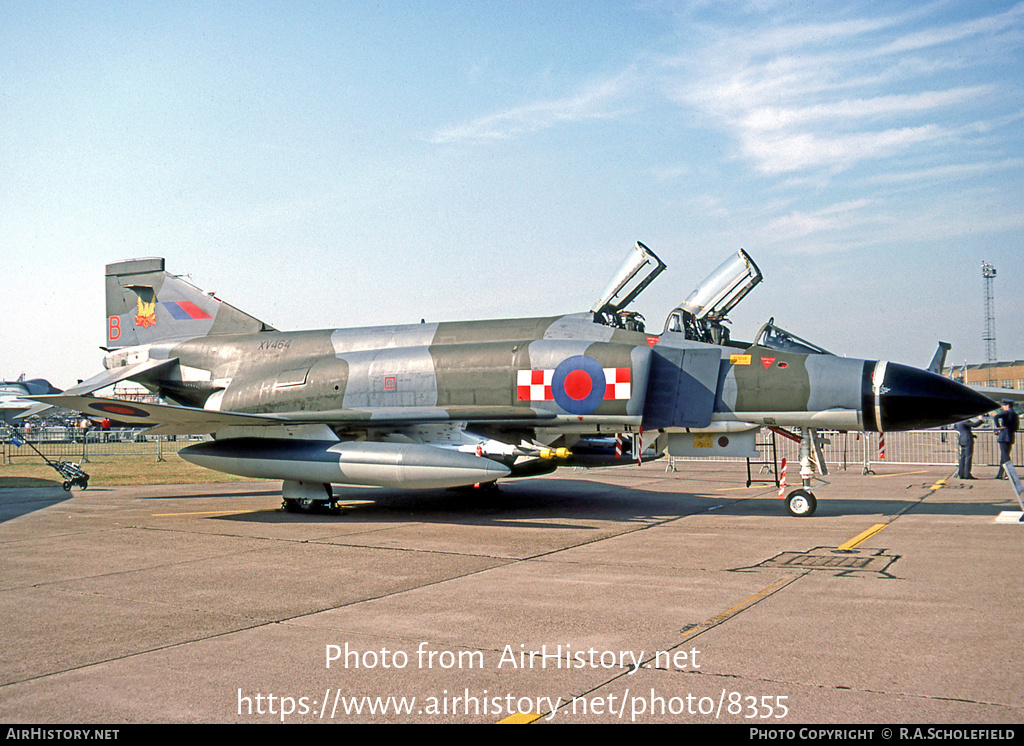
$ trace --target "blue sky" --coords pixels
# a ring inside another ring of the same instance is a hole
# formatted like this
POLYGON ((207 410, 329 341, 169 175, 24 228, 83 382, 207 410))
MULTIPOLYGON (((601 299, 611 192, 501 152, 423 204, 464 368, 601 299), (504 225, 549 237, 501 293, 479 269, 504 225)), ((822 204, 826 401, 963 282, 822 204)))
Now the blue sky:
POLYGON ((50 3, 8 1, 0 5, 0 246, 4 272, 0 377, 45 377, 62 387, 100 370, 104 337, 103 264, 136 256, 165 256, 168 268, 283 330, 549 314, 587 310, 635 240, 646 242, 670 267, 636 304, 655 329, 702 277, 742 246, 754 257, 766 279, 734 312, 733 336, 750 339, 767 318, 840 354, 926 365, 939 339, 952 342, 951 362, 984 362, 982 260, 994 263, 998 358, 1024 359, 1024 72, 1024 2, 930 3, 622 2, 50 3))

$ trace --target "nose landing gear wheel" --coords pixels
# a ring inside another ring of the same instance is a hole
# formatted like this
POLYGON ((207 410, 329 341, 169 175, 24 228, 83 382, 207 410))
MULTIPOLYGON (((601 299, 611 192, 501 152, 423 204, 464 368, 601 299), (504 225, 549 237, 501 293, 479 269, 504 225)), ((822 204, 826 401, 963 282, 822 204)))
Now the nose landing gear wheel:
POLYGON ((816 499, 812 493, 807 490, 801 489, 796 489, 789 494, 786 499, 786 503, 787 509, 792 516, 799 517, 808 517, 814 514, 816 507, 816 499))

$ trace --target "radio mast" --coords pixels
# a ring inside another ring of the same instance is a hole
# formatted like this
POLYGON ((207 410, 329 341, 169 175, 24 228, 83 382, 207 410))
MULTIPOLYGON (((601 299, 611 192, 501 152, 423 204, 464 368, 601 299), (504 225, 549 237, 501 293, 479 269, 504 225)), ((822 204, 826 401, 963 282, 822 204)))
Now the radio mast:
POLYGON ((984 280, 985 300, 985 330, 983 336, 986 349, 986 359, 989 364, 995 363, 997 358, 994 310, 994 302, 993 281, 997 273, 995 267, 984 260, 982 266, 982 275, 984 280))

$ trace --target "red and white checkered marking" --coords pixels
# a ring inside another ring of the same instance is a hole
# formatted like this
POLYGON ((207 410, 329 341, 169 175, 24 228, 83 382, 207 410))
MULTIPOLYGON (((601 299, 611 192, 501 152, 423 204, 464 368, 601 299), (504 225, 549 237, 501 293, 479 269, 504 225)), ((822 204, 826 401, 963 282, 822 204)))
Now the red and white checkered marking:
POLYGON ((518 370, 517 375, 517 401, 538 401, 553 400, 551 385, 554 369, 549 370, 518 370))
MULTIPOLYGON (((550 401, 554 399, 551 387, 554 369, 546 370, 517 370, 517 401, 550 401)), ((631 395, 631 368, 603 368, 606 384, 603 400, 628 400, 631 395)))
POLYGON ((631 368, 603 368, 606 382, 606 391, 604 397, 605 400, 628 400, 631 395, 631 368))

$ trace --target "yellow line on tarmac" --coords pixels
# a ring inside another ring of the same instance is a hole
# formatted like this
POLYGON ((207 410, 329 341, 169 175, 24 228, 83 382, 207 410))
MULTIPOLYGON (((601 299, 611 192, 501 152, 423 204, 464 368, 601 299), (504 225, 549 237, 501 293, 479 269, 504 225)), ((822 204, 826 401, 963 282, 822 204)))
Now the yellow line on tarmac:
POLYGON ((495 723, 497 724, 530 724, 543 716, 537 713, 516 713, 495 723))
MULTIPOLYGON (((837 548, 840 550, 848 550, 853 548, 885 528, 888 524, 876 524, 837 548)), ((946 486, 948 478, 942 478, 934 483, 929 489, 932 493, 946 486)), ((894 519, 902 514, 918 503, 913 503, 905 507, 896 514, 893 518, 894 519)), ((911 472, 905 474, 918 474, 926 472, 911 472)), ((880 475, 878 476, 900 476, 899 475, 880 475)))
MULTIPOLYGON (((688 639, 715 627, 730 619, 759 601, 773 594, 807 574, 805 572, 795 576, 782 578, 742 601, 711 618, 686 630, 683 634, 681 640, 674 648, 680 645, 688 639)), ((514 724, 531 723, 542 717, 544 714, 530 713, 517 713, 497 722, 496 724, 514 724)))
POLYGON ((868 478, 886 478, 902 476, 922 474, 928 472, 924 471, 916 471, 912 472, 906 472, 890 474, 872 475, 868 478))
POLYGON ((889 524, 876 524, 837 548, 840 550, 850 550, 878 532, 885 528, 889 524))
POLYGON ((753 595, 702 623, 696 625, 686 631, 683 635, 683 642, 687 639, 721 624, 745 609, 793 582, 801 576, 783 578, 753 595))
POLYGON ((151 514, 151 517, 187 516, 200 515, 234 515, 250 513, 263 512, 263 510, 236 510, 232 511, 220 510, 218 511, 188 512, 157 514, 151 514))

